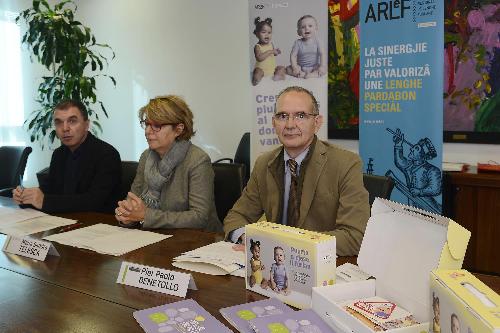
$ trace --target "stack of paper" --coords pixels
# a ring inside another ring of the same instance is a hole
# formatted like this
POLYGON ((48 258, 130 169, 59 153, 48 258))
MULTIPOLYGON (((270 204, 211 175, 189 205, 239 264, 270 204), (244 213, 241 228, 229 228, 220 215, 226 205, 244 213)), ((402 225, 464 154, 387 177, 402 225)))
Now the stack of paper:
POLYGON ((11 222, 17 222, 34 218, 42 216, 46 216, 47 214, 37 210, 29 208, 25 209, 14 207, 10 207, 0 206, 0 223, 11 222))
POLYGON ((245 253, 241 251, 237 251, 233 249, 234 244, 233 243, 221 241, 216 243, 210 244, 191 251, 186 252, 174 259, 173 266, 184 269, 213 275, 223 275, 230 274, 238 276, 245 276, 244 266, 245 268, 245 253))
POLYGON ((342 306, 347 312, 357 318, 367 326, 376 331, 387 330, 411 326, 419 324, 415 319, 413 315, 404 309, 392 302, 388 301, 381 297, 375 296, 369 298, 353 300, 344 302, 342 306))
POLYGON ((467 169, 467 164, 463 163, 453 162, 443 162, 442 165, 442 170, 444 171, 461 172, 467 169))
POLYGON ((146 333, 175 332, 179 332, 183 333, 190 332, 225 333, 233 332, 230 330, 192 299, 188 299, 168 304, 134 312, 133 315, 134 317, 146 333))
POLYGON ((46 240, 57 242, 62 244, 90 250, 100 253, 118 256, 137 249, 163 240, 173 235, 166 235, 133 229, 128 229, 105 224, 97 224, 88 227, 82 228, 67 232, 53 235, 43 238, 46 240))
POLYGON ((20 237, 60 227, 76 223, 75 220, 52 216, 46 214, 37 210, 31 209, 26 209, 7 207, 0 207, 0 232, 11 236, 20 237))

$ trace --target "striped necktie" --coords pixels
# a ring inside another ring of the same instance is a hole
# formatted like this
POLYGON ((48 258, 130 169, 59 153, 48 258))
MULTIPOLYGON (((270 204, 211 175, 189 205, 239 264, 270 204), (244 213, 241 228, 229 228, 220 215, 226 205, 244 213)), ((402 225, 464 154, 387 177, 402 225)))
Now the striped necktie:
POLYGON ((291 174, 291 179, 289 193, 287 215, 287 224, 291 226, 296 226, 299 218, 299 211, 297 193, 298 182, 297 169, 297 162, 292 159, 288 159, 287 164, 290 170, 291 174))

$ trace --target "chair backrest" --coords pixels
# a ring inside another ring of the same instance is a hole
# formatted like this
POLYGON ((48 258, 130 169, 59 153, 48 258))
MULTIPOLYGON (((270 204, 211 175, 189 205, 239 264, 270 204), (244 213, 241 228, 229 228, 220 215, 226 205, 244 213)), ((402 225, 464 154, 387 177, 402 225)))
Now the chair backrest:
POLYGON ((221 223, 236 201, 240 198, 244 185, 245 165, 237 163, 213 163, 212 165, 215 173, 214 184, 214 191, 215 203, 218 217, 221 223))
POLYGON ((20 179, 24 174, 29 154, 33 151, 31 147, 18 146, 2 146, 0 149, 0 189, 10 188, 14 188, 19 185, 20 179))
POLYGON ((390 199, 391 194, 394 186, 394 182, 392 178, 385 176, 371 175, 367 174, 363 174, 363 179, 364 185, 367 190, 369 194, 369 202, 370 206, 371 206, 376 196, 385 199, 390 199))
POLYGON ((127 194, 130 190, 137 171, 138 166, 138 162, 134 161, 122 161, 121 164, 122 169, 121 190, 120 196, 121 200, 127 196, 127 194))
POLYGON ((234 163, 244 164, 246 168, 245 172, 244 185, 248 181, 250 173, 250 132, 247 132, 243 134, 242 138, 241 138, 234 157, 234 163))

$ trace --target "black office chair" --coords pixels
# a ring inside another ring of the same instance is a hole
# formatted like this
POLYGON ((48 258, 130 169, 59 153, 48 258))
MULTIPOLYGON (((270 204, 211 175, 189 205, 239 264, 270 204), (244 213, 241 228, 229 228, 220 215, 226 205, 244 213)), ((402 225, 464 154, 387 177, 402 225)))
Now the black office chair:
POLYGON ((215 203, 218 217, 221 223, 236 201, 240 198, 244 186, 245 164, 229 163, 212 163, 215 175, 214 182, 214 189, 215 203))
POLYGON ((31 147, 2 146, 0 149, 0 159, 1 163, 0 170, 0 195, 6 197, 12 197, 12 190, 20 184, 20 178, 23 177, 29 155, 32 151, 31 147))
POLYGON ((40 188, 44 188, 48 187, 49 179, 49 175, 50 167, 47 167, 37 172, 36 175, 39 185, 40 188))
POLYGON ((214 163, 218 163, 227 161, 231 163, 245 164, 244 185, 246 185, 250 175, 250 132, 245 132, 239 142, 234 158, 235 159, 227 158, 223 158, 215 161, 214 163))
POLYGON ((127 194, 130 190, 137 171, 137 168, 139 163, 135 161, 122 161, 121 164, 122 169, 121 190, 120 198, 126 198, 127 194))
POLYGON ((392 178, 385 176, 371 175, 367 174, 363 174, 363 179, 364 185, 367 190, 369 194, 369 201, 370 207, 377 196, 378 197, 386 199, 390 199, 391 194, 394 186, 394 182, 392 178))

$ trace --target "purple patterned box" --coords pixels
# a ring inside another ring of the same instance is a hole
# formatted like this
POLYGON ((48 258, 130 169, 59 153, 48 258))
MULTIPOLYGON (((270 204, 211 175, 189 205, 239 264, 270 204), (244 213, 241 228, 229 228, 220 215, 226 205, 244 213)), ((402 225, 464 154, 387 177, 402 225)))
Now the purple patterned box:
POLYGON ((208 333, 212 332, 217 333, 233 333, 229 329, 199 305, 198 303, 191 299, 180 301, 155 307, 134 312, 133 316, 142 327, 146 333, 158 333, 169 332, 174 333, 178 332, 183 333, 208 333))
POLYGON ((249 325, 254 329, 255 333, 272 333, 281 332, 310 333, 335 333, 312 309, 307 309, 266 317, 253 319, 249 321, 249 325))
POLYGON ((227 321, 231 324, 241 333, 254 333, 253 329, 249 325, 248 321, 257 318, 265 317, 289 312, 293 312, 295 311, 276 298, 270 298, 264 300, 228 307, 220 309, 220 312, 227 321))

